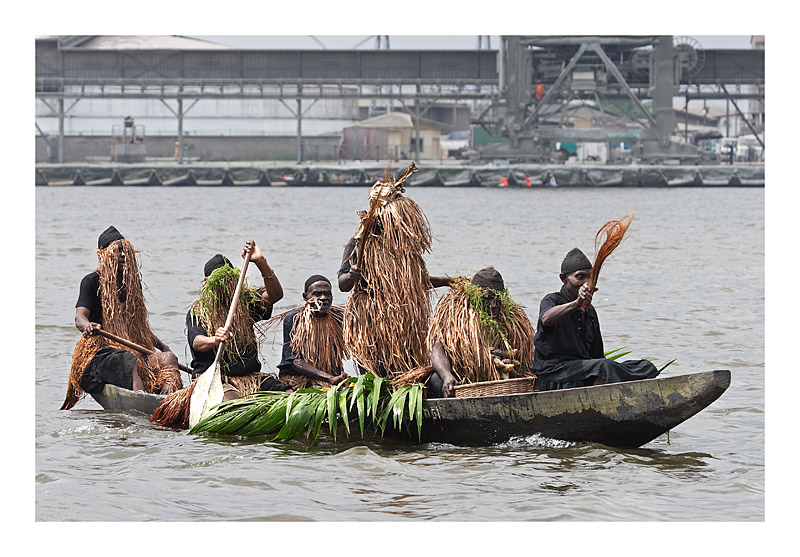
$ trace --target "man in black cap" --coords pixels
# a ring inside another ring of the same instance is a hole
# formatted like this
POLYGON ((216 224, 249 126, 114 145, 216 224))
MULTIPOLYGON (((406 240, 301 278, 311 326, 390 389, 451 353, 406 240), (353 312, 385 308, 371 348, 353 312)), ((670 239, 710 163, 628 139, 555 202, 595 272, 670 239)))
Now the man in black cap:
POLYGON ((646 360, 634 360, 619 362, 605 358, 603 342, 596 310, 591 304, 594 290, 590 290, 587 284, 593 265, 577 247, 567 253, 562 263, 560 277, 562 285, 561 291, 548 294, 541 300, 539 317, 534 340, 535 351, 532 369, 538 376, 541 390, 551 390, 653 378, 659 374, 654 364, 646 360))
POLYGON ((271 375, 260 373, 261 364, 258 358, 258 346, 254 331, 255 324, 271 318, 273 306, 284 296, 282 286, 259 248, 253 240, 248 240, 244 246, 242 254, 251 253, 251 261, 260 270, 264 283, 263 290, 243 286, 242 298, 247 302, 238 304, 231 328, 226 330, 225 324, 238 277, 231 262, 221 254, 214 255, 204 266, 205 279, 201 288, 201 297, 193 303, 186 317, 188 343, 192 354, 192 366, 195 378, 213 365, 218 347, 225 342, 221 366, 224 384, 224 401, 259 390, 287 390, 287 386, 279 382, 271 375), (232 273, 214 273, 221 268, 228 268, 232 273))
MULTIPOLYGON (((74 392, 99 392, 107 382, 127 389, 169 393, 181 388, 182 384, 177 368, 178 358, 149 328, 136 256, 133 247, 114 226, 109 226, 98 238, 98 268, 82 278, 74 321, 86 342, 80 343, 75 349, 83 354, 74 361, 92 357, 84 369, 71 371, 70 388, 73 394, 67 398, 74 400, 74 392), (129 349, 122 349, 99 335, 98 330, 104 330, 157 353, 147 356, 129 349)), ((68 400, 64 406, 71 407, 68 400)))
POLYGON ((342 307, 333 307, 333 298, 330 280, 321 275, 313 275, 305 281, 303 296, 306 305, 289 311, 283 318, 283 342, 282 359, 278 366, 280 380, 291 385, 295 389, 312 387, 323 388, 336 385, 348 377, 343 368, 343 360, 347 358, 347 353, 344 347, 342 307))

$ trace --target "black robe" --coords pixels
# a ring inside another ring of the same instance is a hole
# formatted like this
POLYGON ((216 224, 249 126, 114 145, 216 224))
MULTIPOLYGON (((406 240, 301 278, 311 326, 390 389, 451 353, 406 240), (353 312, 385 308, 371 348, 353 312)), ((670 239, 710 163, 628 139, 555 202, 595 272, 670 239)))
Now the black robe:
POLYGON ((554 307, 571 302, 563 287, 560 292, 551 293, 542 298, 534 341, 534 360, 531 369, 538 375, 540 390, 551 390, 592 385, 598 378, 604 383, 612 383, 651 378, 658 375, 658 371, 654 364, 646 360, 629 360, 622 363, 604 358, 604 347, 597 314, 593 306, 575 311, 558 324, 547 328, 542 325, 542 315, 554 307))

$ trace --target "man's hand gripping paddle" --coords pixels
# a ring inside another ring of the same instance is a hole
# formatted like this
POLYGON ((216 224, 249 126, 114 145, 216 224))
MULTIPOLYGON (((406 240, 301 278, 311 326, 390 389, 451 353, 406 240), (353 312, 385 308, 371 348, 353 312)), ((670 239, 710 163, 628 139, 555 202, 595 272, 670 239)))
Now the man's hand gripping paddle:
MULTIPOLYGON (((217 353, 213 365, 213 371, 210 369, 200 375, 195 384, 190 401, 190 407, 189 428, 193 427, 209 414, 211 408, 220 403, 223 398, 223 388, 221 380, 221 357, 225 345, 223 341, 217 349, 217 353)), ((229 329, 232 323, 233 317, 236 310, 251 255, 249 250, 245 255, 244 261, 225 324, 225 329, 229 329)))

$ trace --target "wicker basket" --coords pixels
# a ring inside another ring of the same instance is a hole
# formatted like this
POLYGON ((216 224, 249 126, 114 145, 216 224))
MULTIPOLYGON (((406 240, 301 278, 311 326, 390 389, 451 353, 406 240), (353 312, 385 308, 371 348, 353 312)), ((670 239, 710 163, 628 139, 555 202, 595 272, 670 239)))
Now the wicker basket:
POLYGON ((526 393, 534 392, 536 388, 536 377, 525 377, 512 379, 472 383, 455 386, 455 397, 474 397, 526 393))

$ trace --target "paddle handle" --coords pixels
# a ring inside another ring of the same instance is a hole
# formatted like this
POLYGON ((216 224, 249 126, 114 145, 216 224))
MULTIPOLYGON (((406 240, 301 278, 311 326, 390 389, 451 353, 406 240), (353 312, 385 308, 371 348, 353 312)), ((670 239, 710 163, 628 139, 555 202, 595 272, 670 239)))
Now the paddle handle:
MULTIPOLYGON (((246 252, 241 273, 235 289, 233 297, 224 328, 228 329, 231 325, 238 305, 240 293, 244 282, 246 273, 251 257, 251 252, 246 252)), ((216 368, 220 360, 225 342, 224 341, 219 344, 215 358, 214 367, 216 368)))
MULTIPOLYGON (((155 354, 156 352, 136 344, 123 338, 117 336, 102 329, 94 329, 96 333, 111 340, 147 355, 155 354)), ((178 362, 177 366, 180 370, 192 374, 192 369, 178 362)))

